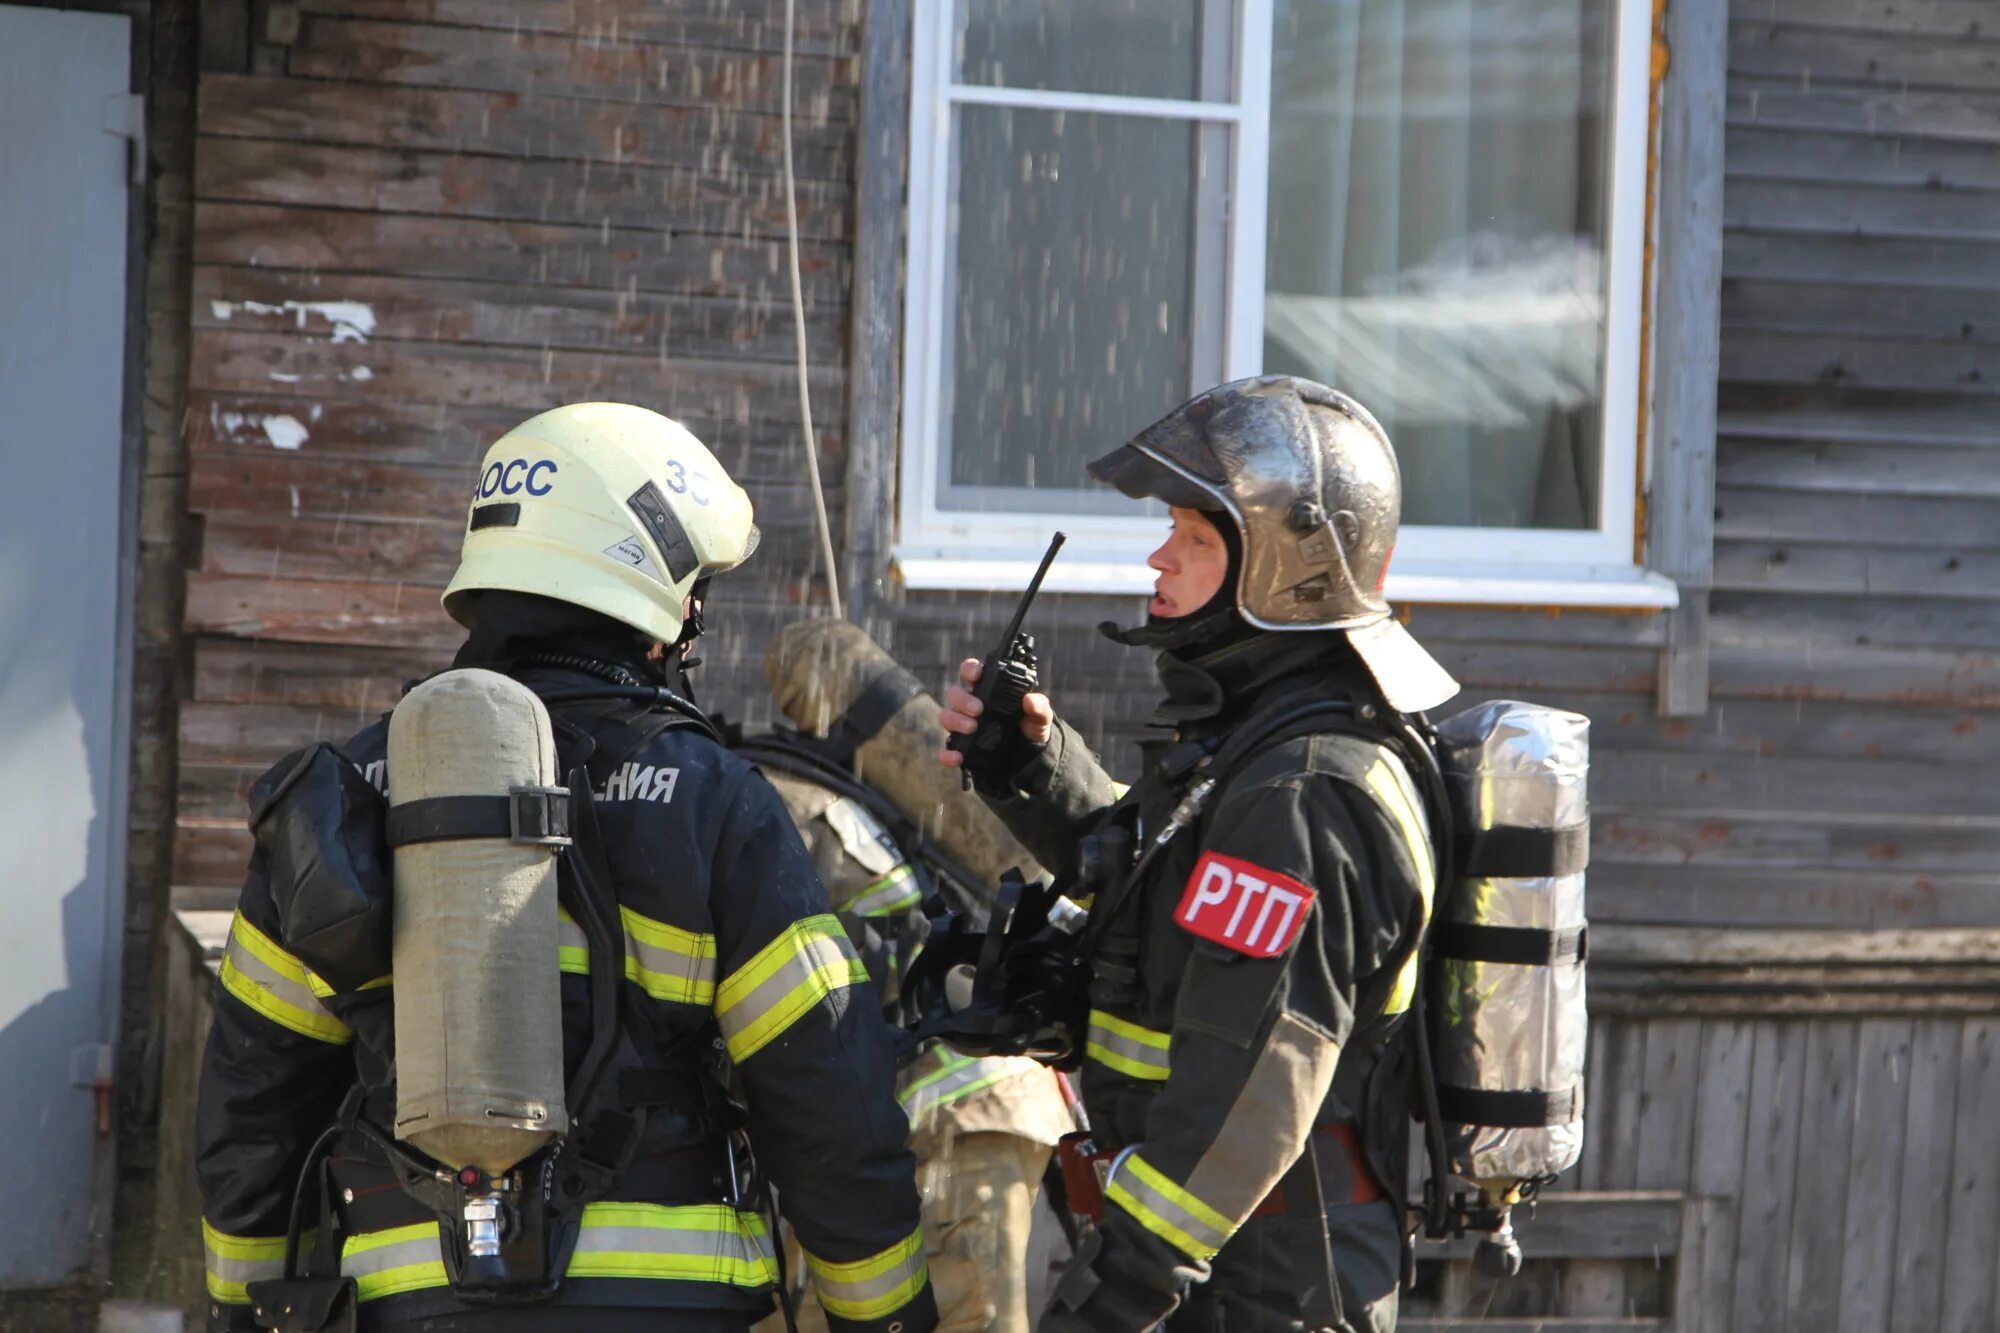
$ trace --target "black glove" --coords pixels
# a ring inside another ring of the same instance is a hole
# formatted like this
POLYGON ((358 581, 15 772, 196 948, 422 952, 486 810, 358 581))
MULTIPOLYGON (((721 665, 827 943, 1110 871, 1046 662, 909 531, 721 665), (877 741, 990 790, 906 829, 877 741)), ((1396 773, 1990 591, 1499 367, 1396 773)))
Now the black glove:
POLYGON ((1020 731, 1021 718, 1019 714, 1002 720, 997 740, 987 749, 969 743, 962 755, 963 765, 979 794, 990 799, 1005 800, 1017 795, 1017 776, 1044 752, 1047 743, 1032 741, 1020 731))
POLYGON ((1065 1271, 1038 1326, 1042 1333, 1141 1333, 1161 1323, 1179 1307, 1191 1282, 1207 1280, 1209 1265, 1188 1259, 1142 1229, 1137 1222, 1114 1207, 1107 1208, 1103 1224, 1083 1239, 1065 1271))

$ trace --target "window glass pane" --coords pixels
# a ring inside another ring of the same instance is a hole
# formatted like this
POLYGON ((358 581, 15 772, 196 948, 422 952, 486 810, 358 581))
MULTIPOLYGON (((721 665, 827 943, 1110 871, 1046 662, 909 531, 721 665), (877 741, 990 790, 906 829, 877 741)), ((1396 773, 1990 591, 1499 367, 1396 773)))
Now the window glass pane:
POLYGON ((1406 523, 1589 530, 1598 525, 1607 156, 1614 0, 1276 0, 1269 197, 1265 368, 1317 378, 1353 394, 1384 422, 1403 462, 1406 523))
POLYGON ((1233 0, 992 0, 961 0, 955 46, 958 82, 988 86, 1192 100, 1229 98, 1227 47, 1233 27, 1233 0))
POLYGON ((1088 481, 1084 466, 1187 397, 1191 380, 1190 319, 1197 204, 1219 172, 1202 169, 1199 127, 1182 121, 962 105, 955 112, 953 219, 947 263, 950 345, 945 377, 947 434, 938 503, 945 508, 1131 512, 1130 502, 1088 481))

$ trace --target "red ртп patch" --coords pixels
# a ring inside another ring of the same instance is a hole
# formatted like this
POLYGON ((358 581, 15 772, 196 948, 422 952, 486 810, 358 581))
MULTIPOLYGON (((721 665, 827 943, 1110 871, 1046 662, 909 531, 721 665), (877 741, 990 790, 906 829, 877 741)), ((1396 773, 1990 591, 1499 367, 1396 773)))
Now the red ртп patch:
POLYGON ((1208 851, 1195 865, 1174 916, 1178 924, 1195 935, 1255 958, 1274 957, 1286 951, 1302 930, 1316 891, 1289 877, 1242 860, 1208 851))

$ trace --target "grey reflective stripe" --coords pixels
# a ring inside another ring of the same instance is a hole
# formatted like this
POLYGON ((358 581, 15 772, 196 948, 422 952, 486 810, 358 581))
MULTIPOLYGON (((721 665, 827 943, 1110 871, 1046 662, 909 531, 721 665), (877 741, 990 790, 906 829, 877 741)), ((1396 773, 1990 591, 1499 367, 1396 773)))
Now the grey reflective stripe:
POLYGON ((961 1056, 919 1079, 902 1093, 900 1100, 907 1116, 914 1120, 1003 1080, 1020 1071, 1009 1061, 998 1057, 977 1058, 961 1056))
POLYGON ((345 1024, 328 1011, 311 989, 305 967, 238 914, 233 920, 218 975, 224 989, 266 1017, 301 1034, 337 1044, 350 1040, 352 1034, 345 1024))
POLYGON ((916 882, 914 868, 905 861, 843 905, 843 910, 862 916, 891 913, 915 905, 921 901, 921 892, 916 882))
POLYGON ((1170 1035, 1093 1010, 1086 1032, 1086 1056, 1132 1078, 1150 1081, 1164 1081, 1171 1075, 1170 1035))
POLYGON ((873 1321, 901 1309, 922 1290, 928 1277, 921 1228, 899 1243, 868 1259, 837 1265, 806 1254, 822 1305, 830 1313, 850 1321, 873 1321))
POLYGON ((825 915, 794 923, 741 968, 725 979, 718 992, 715 1013, 733 1058, 741 1062, 783 1033, 795 1020, 833 992, 867 980, 866 971, 835 917, 825 915))
POLYGON ((350 1238, 346 1243, 341 1262, 342 1275, 355 1280, 358 1299, 364 1302, 390 1295, 444 1285, 448 1281, 436 1222, 412 1225, 350 1238))
POLYGON ((1107 1198, 1125 1208, 1148 1229, 1192 1256, 1204 1260, 1213 1257, 1227 1242, 1233 1230, 1226 1219, 1174 1184, 1135 1153, 1128 1152, 1114 1167, 1106 1192, 1107 1198))
POLYGON ((566 948, 578 949, 588 951, 588 940, 581 926, 565 914, 559 917, 557 935, 559 949, 566 948))

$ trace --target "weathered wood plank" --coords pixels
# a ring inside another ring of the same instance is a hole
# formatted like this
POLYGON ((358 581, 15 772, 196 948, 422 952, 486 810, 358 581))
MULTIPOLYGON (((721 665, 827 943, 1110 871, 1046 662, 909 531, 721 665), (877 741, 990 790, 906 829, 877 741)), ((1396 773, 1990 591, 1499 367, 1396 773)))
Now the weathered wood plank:
POLYGON ((1730 181, 1724 195, 1725 227, 1779 227, 1917 240, 1993 241, 2000 238, 2000 224, 1986 192, 1834 183, 1816 183, 1739 178, 1730 181))
MULTIPOLYGON (((1760 864, 1754 855, 1738 865, 1719 852, 1696 865, 1636 865, 1607 860, 1592 866, 1590 894, 1593 919, 1607 922, 1703 927, 1783 927, 1804 919, 1858 927, 1993 927, 2000 922, 2000 875, 1976 870, 1878 869, 1760 864)), ((1799 829, 1795 841, 1811 844, 1811 829, 1799 829)))
POLYGON ((185 617, 188 632, 286 640, 292 642, 370 645, 443 651, 455 649, 464 632, 446 617, 436 601, 440 589, 399 584, 306 582, 195 573, 188 577, 185 617))
POLYGON ((1964 1025, 1959 1054, 1952 1178, 1941 1235, 1943 1258, 1941 1333, 1977 1333, 1994 1328, 2000 1316, 1995 1289, 1995 1255, 2000 1252, 2000 1156, 1992 1151, 1990 1108, 2000 1102, 2000 1018, 1968 1018, 1964 1025))
POLYGON ((192 699, 204 703, 247 705, 288 705, 299 708, 357 713, 378 712, 394 706, 404 683, 420 678, 448 663, 449 653, 443 650, 382 649, 347 645, 333 647, 201 637, 193 642, 192 699))
MULTIPOLYGON (((545 287, 578 287, 634 293, 674 293, 765 302, 788 298, 782 240, 739 237, 676 236, 652 226, 637 229, 421 216, 205 202, 197 204, 194 246, 196 263, 512 283, 545 287)), ((844 300, 849 278, 846 245, 802 241, 801 272, 807 299, 815 310, 844 300)))
MULTIPOLYGON (((780 54, 774 50, 727 50, 633 42, 586 32, 541 33, 459 28, 310 15, 290 56, 289 69, 294 78, 366 79, 378 83, 506 92, 531 89, 539 94, 623 102, 670 103, 717 110, 776 112, 780 97, 780 54)), ((853 57, 803 52, 795 63, 795 107, 804 122, 852 120, 856 74, 853 57)))
POLYGON ((1666 812, 1705 813, 1728 819, 1755 818, 1763 814, 1786 818, 1863 818, 1896 820, 1918 837, 1930 829, 2000 827, 2000 813, 1967 811, 1964 792, 2000 788, 2000 771, 1988 766, 1943 767, 1934 762, 1873 759, 1831 764, 1818 757, 1708 755, 1667 752, 1625 751, 1616 763, 1593 764, 1590 789, 1593 808, 1605 815, 1666 812))
POLYGON ((309 581, 332 579, 405 583, 442 588, 457 565, 463 536, 458 526, 428 523, 355 522, 337 519, 292 518, 287 514, 249 514, 233 511, 209 512, 203 524, 199 568, 211 573, 309 581))
POLYGON ((1925 35, 1966 39, 1991 38, 2000 34, 1990 6, 1983 0, 1740 0, 1731 7, 1732 17, 1781 21, 1826 29, 1848 29, 1864 34, 1925 35))
MULTIPOLYGON (((729 175, 738 170, 769 171, 782 157, 779 116, 649 103, 604 103, 549 95, 385 86, 375 84, 216 74, 201 80, 199 122, 203 135, 369 146, 387 149, 477 153, 614 165, 674 168, 729 175)), ((794 123, 794 164, 800 180, 845 183, 852 170, 848 126, 836 123, 794 123)))
POLYGON ((267 763, 298 747, 322 741, 341 742, 372 722, 385 710, 380 707, 323 707, 271 704, 210 703, 190 701, 181 705, 178 734, 183 767, 217 767, 232 771, 267 763))
MULTIPOLYGON (((198 266, 194 272, 193 327, 332 336, 359 343, 377 340, 481 344, 791 363, 794 356, 791 307, 776 300, 680 297, 613 291, 362 275, 330 275, 234 267, 198 266)), ((844 358, 844 308, 822 305, 808 308, 808 354, 813 362, 837 363, 844 358)))
POLYGON ((177 826, 171 879, 175 885, 232 889, 240 887, 247 869, 252 843, 246 828, 238 822, 227 826, 215 826, 182 820, 177 826))
MULTIPOLYGON (((300 8, 309 13, 459 27, 490 28, 498 31, 566 35, 583 39, 774 51, 783 47, 784 6, 774 0, 679 0, 668 6, 653 0, 302 0, 300 8)), ((795 15, 797 49, 803 52, 842 53, 854 50, 860 0, 833 0, 826 4, 798 6, 795 15)))
POLYGON ((1865 284, 1871 287, 1937 287, 1951 290, 1991 292, 2000 286, 2000 246, 1989 240, 1943 235, 1906 238, 1854 232, 1831 224, 1778 225, 1772 218, 1742 216, 1732 219, 1724 241, 1724 277, 1730 279, 1865 284))
POLYGON ((1893 137, 1908 136, 1955 144, 2000 143, 2000 99, 1990 94, 1922 94, 1898 90, 1856 94, 1853 90, 1818 91, 1802 90, 1794 83, 1772 85, 1759 78, 1732 81, 1727 112, 1729 125, 1825 132, 1835 131, 1893 137))
POLYGON ((1918 341, 1977 341, 1991 343, 2000 339, 2000 293, 1976 288, 1940 289, 1911 286, 1884 288, 1871 284, 1775 282, 1738 278, 1723 285, 1722 316, 1733 328, 1802 331, 1859 336, 1886 334, 1918 341))
POLYGON ((1600 1151, 1586 1188, 1597 1191, 1638 1189, 1638 1155, 1635 1149, 1643 1132, 1644 1095, 1648 1055, 1647 1022, 1624 1020, 1605 1023, 1605 1080, 1600 1093, 1606 1101, 1597 1108, 1599 1115, 1592 1132, 1596 1133, 1600 1151))
POLYGON ((1766 1330, 1785 1329, 1786 1287, 1782 1279, 1793 1220, 1792 1206, 1797 1179, 1808 1024, 1790 1021, 1765 1021, 1755 1024, 1749 1128, 1739 1202, 1739 1221, 1736 1271, 1747 1279, 1734 1285, 1732 1328, 1766 1330))
POLYGON ((1585 1072, 1585 1133, 1582 1153, 1574 1173, 1574 1188, 1579 1191, 1595 1191, 1607 1188, 1602 1179, 1610 1155, 1615 1115, 1611 1090, 1624 1071, 1614 1068, 1612 1034, 1619 1020, 1593 1021, 1589 1028, 1585 1072))
POLYGON ((1961 144, 1926 136, 1892 137, 1837 131, 1817 131, 1796 127, 1768 128, 1732 125, 1727 135, 1727 170, 1731 181, 1750 179, 1813 181, 1924 190, 2000 188, 2000 159, 1986 143, 1961 144))
POLYGON ((1726 485, 1718 491, 1717 538, 1750 541, 1811 540, 1838 537, 1871 547, 1949 547, 1970 550, 2000 549, 2000 533, 1992 519, 1992 501, 1976 497, 1926 497, 1921 507, 1921 523, 1912 522, 1912 506, 1901 498, 1783 487, 1726 485))
MULTIPOLYGON (((185 436, 189 453, 242 451, 265 455, 284 441, 303 455, 352 458, 373 462, 455 469, 469 481, 486 447, 526 418, 533 409, 479 404, 435 405, 299 397, 295 395, 196 391, 190 394, 185 436)), ((734 475, 752 478, 798 476, 798 435, 796 426, 759 417, 746 421, 717 421, 682 411, 676 418, 707 443, 734 475)), ((846 437, 836 430, 822 437, 823 452, 832 459, 843 456, 846 437)))
POLYGON ((1716 593, 1716 612, 1720 639, 1725 631, 1737 641, 1789 645, 1798 653, 1819 645, 1899 647, 1938 650, 1959 649, 1990 651, 2000 647, 2000 605, 1970 604, 1942 599, 1874 599, 1854 606, 1837 599, 1801 599, 1757 593, 1716 593))
POLYGON ((1614 866, 1730 868, 1764 871, 1805 870, 1813 872, 1888 872, 1892 877, 1965 874, 1994 875, 1996 838, 1987 823, 1916 830, 1900 817, 1851 816, 1835 819, 1788 813, 1747 819, 1738 811, 1720 815, 1642 810, 1618 813, 1602 812, 1593 825, 1592 881, 1612 885, 1600 872, 1614 866))
POLYGON ((1619 1148, 1634 1159, 1634 1184, 1638 1189, 1687 1190, 1691 1173, 1692 1136, 1694 1132, 1701 1078, 1701 1023, 1691 1020, 1665 1019, 1644 1024, 1645 1055, 1635 1137, 1628 1137, 1619 1148))
POLYGON ((1797 490, 1828 490, 1880 496, 1983 496, 2000 499, 2000 447, 1985 455, 1973 448, 1932 448, 1918 444, 1778 444, 1729 439, 1721 450, 1719 477, 1731 486, 1775 486, 1797 490))
MULTIPOLYGON (((1717 547, 1714 587, 1724 590, 1803 594, 1954 597, 1991 601, 2000 582, 2000 553, 1959 553, 1879 552, 1834 546, 1721 543, 1717 547)), ((2000 463, 1996 463, 1996 480, 2000 480, 2000 463)))
MULTIPOLYGON (((1790 1296, 1785 1313, 1788 1327, 1820 1330, 1833 1329, 1841 1315, 1844 1216, 1847 1206, 1847 1166, 1855 1146, 1857 1026, 1853 1021, 1830 1020, 1811 1023, 1807 1044, 1802 1105, 1802 1134, 1811 1145, 1796 1178, 1788 1256, 1787 1280, 1790 1296)), ((1878 1145, 1871 1141, 1860 1144, 1862 1152, 1875 1151, 1878 1145)))
POLYGON ((1855 84, 1872 87, 1990 90, 2000 75, 2000 46, 1931 34, 1892 32, 1853 33, 1753 20, 1731 22, 1730 70, 1734 74, 1798 78, 1802 85, 1855 84))
POLYGON ((1885 758, 1933 761, 1943 765, 2000 763, 2000 719, 1973 710, 1882 705, 1729 700, 1703 718, 1658 722, 1633 709, 1591 707, 1591 701, 1556 690, 1537 696, 1557 706, 1585 711, 1592 719, 1592 749, 1599 762, 1623 763, 1625 751, 1666 749, 1754 758, 1778 753, 1854 762, 1885 758))
POLYGON ((1733 1299, 1740 1199, 1748 1142, 1755 1028, 1743 1021, 1710 1020, 1701 1024, 1700 1078, 1689 1180, 1690 1188, 1703 1197, 1723 1202, 1704 1241, 1696 1284, 1700 1297, 1698 1310, 1676 1309, 1677 1321, 1695 1324, 1684 1333, 1722 1333, 1733 1299))
MULTIPOLYGON (((601 167, 583 171, 574 163, 204 136, 198 148, 195 188, 198 200, 265 204, 720 235, 782 237, 787 227, 781 178, 769 170, 601 167)), ((845 185, 802 181, 798 189, 801 238, 836 240, 846 237, 848 197, 845 185)))
POLYGON ((1898 1168, 1904 1156, 1908 1103, 1911 1096, 1913 1043, 1916 1025, 1908 1020, 1868 1020, 1860 1022, 1856 1063, 1857 1093, 1854 1132, 1857 1140, 1850 1155, 1846 1193, 1846 1213, 1841 1252, 1837 1333, 1875 1333, 1892 1327, 1895 1251, 1899 1231, 1898 1168))
POLYGON ((1988 450, 1994 446, 1991 410, 1985 404, 1956 399, 1942 401, 1926 399, 1898 404, 1865 405, 1849 394, 1836 406, 1801 401, 1727 408, 1718 422, 1719 432, 1733 441, 1835 445, 1866 445, 1947 450, 1988 450))
POLYGON ((1975 650, 1880 649, 1815 643, 1810 650, 1811 672, 1799 670, 1800 655, 1764 641, 1754 633, 1711 651, 1717 689, 1724 697, 1853 702, 1904 702, 1929 706, 1990 708, 2000 701, 2000 656, 1975 650))
POLYGON ((1659 646, 1664 643, 1664 625, 1658 615, 1536 609, 1513 610, 1453 607, 1419 606, 1404 609, 1410 631, 1426 643, 1586 645, 1610 647, 1659 646))
MULTIPOLYGON (((399 522, 427 525, 458 533, 474 478, 470 470, 422 469, 344 459, 322 459, 286 453, 202 453, 191 455, 188 505, 195 512, 232 512, 255 516, 279 515, 336 521, 399 522)), ((793 508, 805 495, 806 483, 794 477, 759 478, 738 472, 760 516, 760 529, 773 549, 809 529, 814 519, 806 510, 793 508)), ((836 489, 828 494, 829 505, 837 512, 842 496, 836 489)), ((412 548, 437 550, 435 537, 412 548)), ((413 588, 425 586, 408 577, 403 580, 413 588)))
MULTIPOLYGON (((1944 1247, 1939 1238, 1955 1188, 1953 1155, 1963 1021, 1955 1018, 1937 1018, 1917 1023, 1912 1042, 1903 1150, 1895 1160, 1898 1227, 1893 1249, 1893 1276, 1886 1327, 1894 1333, 1932 1333, 1942 1327, 1944 1247)), ((1981 1156, 1990 1155, 1982 1144, 1981 1156)))
MULTIPOLYGON (((516 408, 528 414, 566 402, 606 399, 640 402, 674 416, 744 424, 756 417, 796 423, 798 415, 793 368, 767 363, 431 343, 403 343, 375 346, 226 329, 199 329, 190 340, 191 388, 251 394, 281 392, 317 398, 516 408)), ((845 380, 839 365, 819 365, 810 371, 815 413, 838 413, 845 380)))
POLYGON ((1891 336, 1839 335, 1815 332, 1724 326, 1721 374, 1728 380, 1891 389, 1990 396, 2000 391, 2000 346, 1962 340, 1924 340, 1891 336))

